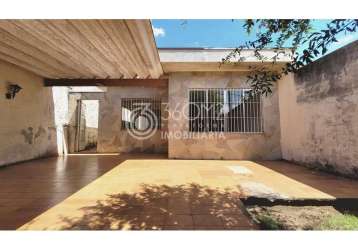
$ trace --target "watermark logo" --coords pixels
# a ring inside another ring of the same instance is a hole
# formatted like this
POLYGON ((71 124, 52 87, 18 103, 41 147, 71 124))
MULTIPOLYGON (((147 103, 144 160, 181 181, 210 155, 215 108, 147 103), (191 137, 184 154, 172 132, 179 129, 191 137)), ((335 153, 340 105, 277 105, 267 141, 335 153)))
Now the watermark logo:
POLYGON ((143 140, 152 137, 161 127, 161 122, 166 122, 170 121, 181 124, 185 123, 192 129, 182 129, 179 131, 160 131, 160 135, 162 139, 213 139, 217 138, 222 139, 226 136, 222 133, 223 121, 222 112, 227 112, 224 105, 220 104, 210 105, 209 107, 204 105, 193 103, 181 105, 177 103, 169 110, 168 103, 162 103, 160 104, 162 112, 155 111, 151 102, 146 103, 136 103, 134 109, 129 110, 125 113, 126 119, 129 123, 127 130, 128 132, 133 138, 143 140), (210 114, 211 123, 207 123, 204 117, 208 116, 210 114))
POLYGON ((225 135, 224 132, 212 132, 198 133, 186 131, 177 131, 173 132, 169 131, 162 131, 161 134, 161 138, 164 139, 182 139, 186 140, 191 139, 202 139, 200 140, 206 139, 204 140, 213 139, 225 139, 225 135))
POLYGON ((140 103, 142 104, 138 104, 136 108, 131 111, 129 116, 130 120, 130 125, 128 129, 128 133, 133 137, 137 139, 147 139, 153 136, 157 130, 160 119, 150 108, 151 104, 149 103, 140 103))

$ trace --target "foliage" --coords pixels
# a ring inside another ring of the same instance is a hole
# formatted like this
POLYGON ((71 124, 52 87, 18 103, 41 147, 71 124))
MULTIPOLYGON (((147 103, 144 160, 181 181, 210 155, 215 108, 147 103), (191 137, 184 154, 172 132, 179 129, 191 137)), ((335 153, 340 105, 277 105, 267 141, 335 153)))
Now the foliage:
POLYGON ((258 216, 257 220, 258 219, 262 228, 266 230, 282 230, 283 228, 278 222, 269 216, 263 215, 259 216, 258 216))
POLYGON ((322 222, 318 228, 320 230, 358 230, 358 219, 356 216, 348 214, 342 214, 344 215, 339 215, 331 217, 322 222))
POLYGON ((263 62, 268 60, 272 61, 272 64, 276 64, 280 56, 287 55, 287 50, 282 49, 288 42, 291 46, 289 55, 292 57, 292 62, 286 64, 281 70, 275 71, 271 71, 268 67, 262 66, 251 67, 252 72, 248 77, 248 82, 251 86, 254 93, 259 93, 264 95, 268 95, 272 92, 271 88, 275 82, 283 76, 291 72, 295 72, 302 67, 310 63, 319 56, 326 54, 328 46, 338 41, 336 35, 357 32, 358 20, 348 19, 337 19, 328 23, 326 28, 319 31, 312 32, 312 20, 304 19, 249 19, 245 21, 244 27, 247 33, 251 33, 256 26, 258 31, 255 40, 246 42, 245 44, 233 50, 229 55, 222 59, 222 63, 231 63, 234 61, 239 62, 246 61, 241 52, 246 49, 253 49, 255 57, 263 62), (266 48, 273 48, 275 55, 270 58, 265 57, 261 51, 266 48), (307 45, 307 49, 299 50, 307 45))

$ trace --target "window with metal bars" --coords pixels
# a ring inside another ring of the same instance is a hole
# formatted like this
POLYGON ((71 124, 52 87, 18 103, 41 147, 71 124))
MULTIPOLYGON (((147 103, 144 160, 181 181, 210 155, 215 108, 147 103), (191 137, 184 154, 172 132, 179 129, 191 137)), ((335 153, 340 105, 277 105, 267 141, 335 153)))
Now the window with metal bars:
POLYGON ((229 132, 252 133, 258 133, 263 132, 262 107, 261 96, 258 94, 249 94, 251 89, 229 88, 212 88, 208 89, 189 89, 189 132, 229 132))
POLYGON ((124 129, 130 129, 128 128, 134 129, 145 130, 149 128, 161 129, 161 100, 150 98, 122 98, 121 101, 121 109, 122 113, 121 128, 124 129))

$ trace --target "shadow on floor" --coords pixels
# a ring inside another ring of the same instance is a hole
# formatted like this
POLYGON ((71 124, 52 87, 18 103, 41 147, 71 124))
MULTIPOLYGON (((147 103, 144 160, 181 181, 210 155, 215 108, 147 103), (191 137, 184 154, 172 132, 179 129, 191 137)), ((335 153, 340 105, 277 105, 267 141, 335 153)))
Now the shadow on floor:
POLYGON ((165 185, 142 185, 141 191, 134 194, 122 193, 109 195, 107 199, 98 201, 96 205, 92 206, 82 207, 83 216, 78 218, 61 218, 64 225, 62 229, 69 230, 97 230, 120 229, 142 230, 149 229, 162 229, 166 230, 175 229, 214 229, 218 230, 227 229, 241 229, 246 230, 258 228, 247 215, 237 192, 223 191, 196 184, 190 184, 188 185, 169 186, 165 185))
POLYGON ((70 155, 66 157, 52 157, 33 160, 0 167, 0 230, 14 230, 29 221, 35 218, 50 208, 61 202, 105 173, 114 168, 127 159, 166 159, 166 155, 154 154, 112 154, 84 154, 70 155))

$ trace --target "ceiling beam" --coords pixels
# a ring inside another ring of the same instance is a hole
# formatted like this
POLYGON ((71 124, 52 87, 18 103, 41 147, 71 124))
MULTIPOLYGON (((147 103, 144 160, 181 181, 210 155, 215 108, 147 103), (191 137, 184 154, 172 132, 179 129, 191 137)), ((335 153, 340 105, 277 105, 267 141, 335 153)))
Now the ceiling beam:
POLYGON ((44 78, 44 87, 64 86, 70 87, 71 86, 97 86, 118 87, 127 87, 125 86, 134 87, 167 87, 168 83, 168 79, 56 79, 44 78))

